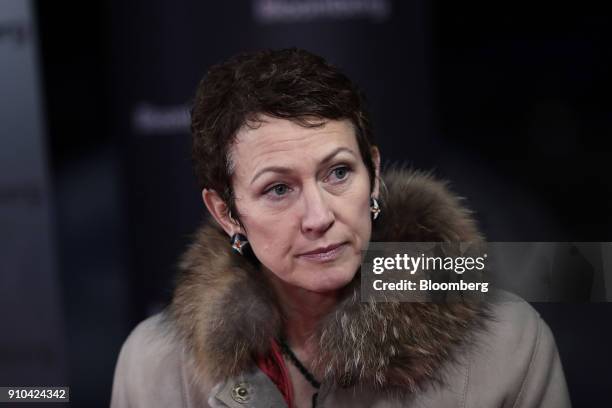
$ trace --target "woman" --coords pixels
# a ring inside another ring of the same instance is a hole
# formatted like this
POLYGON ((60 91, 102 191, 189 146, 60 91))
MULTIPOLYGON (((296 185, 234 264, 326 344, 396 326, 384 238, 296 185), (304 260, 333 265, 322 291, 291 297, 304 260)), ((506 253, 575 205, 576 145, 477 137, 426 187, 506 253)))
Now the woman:
POLYGON ((393 406, 498 407, 569 407, 563 372, 551 331, 527 303, 505 294, 506 301, 470 301, 450 303, 361 303, 357 292, 362 251, 370 241, 458 242, 481 239, 472 218, 442 183, 428 176, 396 168, 380 175, 380 153, 374 145, 362 99, 352 83, 334 67, 304 50, 290 49, 240 55, 212 68, 199 86, 192 114, 193 154, 204 202, 212 218, 199 232, 181 261, 181 272, 171 305, 162 313, 143 321, 124 343, 116 369, 112 399, 112 407, 389 407, 393 406))

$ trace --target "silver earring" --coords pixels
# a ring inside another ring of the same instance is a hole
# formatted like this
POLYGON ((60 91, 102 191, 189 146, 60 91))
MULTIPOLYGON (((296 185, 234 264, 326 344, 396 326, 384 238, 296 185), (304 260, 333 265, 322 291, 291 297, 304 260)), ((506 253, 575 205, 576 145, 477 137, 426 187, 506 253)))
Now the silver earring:
POLYGON ((375 197, 371 197, 370 200, 370 212, 371 210, 373 220, 377 219, 381 211, 378 201, 375 197))
POLYGON ((241 255, 243 255, 243 249, 248 243, 246 236, 240 233, 234 233, 231 238, 230 241, 233 250, 237 252, 241 255))

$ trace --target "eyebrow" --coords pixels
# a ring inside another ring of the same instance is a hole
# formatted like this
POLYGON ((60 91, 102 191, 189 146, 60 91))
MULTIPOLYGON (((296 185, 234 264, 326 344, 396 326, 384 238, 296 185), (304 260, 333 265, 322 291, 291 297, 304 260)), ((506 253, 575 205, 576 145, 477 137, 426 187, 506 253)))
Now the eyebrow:
MULTIPOLYGON (((284 174, 287 174, 291 172, 290 168, 279 166, 268 166, 258 171, 249 184, 253 184, 258 177, 267 172, 272 172, 284 174)), ((325 164, 332 160, 335 156, 342 152, 347 152, 356 157, 355 153, 350 149, 346 147, 339 147, 327 155, 321 160, 321 164, 325 164)))

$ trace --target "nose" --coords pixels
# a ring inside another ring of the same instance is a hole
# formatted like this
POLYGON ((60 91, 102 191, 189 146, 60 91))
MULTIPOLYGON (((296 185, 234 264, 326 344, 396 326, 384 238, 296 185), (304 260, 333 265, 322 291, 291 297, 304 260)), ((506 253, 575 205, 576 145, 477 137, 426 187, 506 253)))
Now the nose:
POLYGON ((319 187, 315 185, 304 189, 303 192, 304 211, 301 224, 302 232, 305 234, 316 234, 318 235, 328 230, 333 224, 335 220, 334 213, 326 201, 324 195, 325 193, 321 191, 319 187))

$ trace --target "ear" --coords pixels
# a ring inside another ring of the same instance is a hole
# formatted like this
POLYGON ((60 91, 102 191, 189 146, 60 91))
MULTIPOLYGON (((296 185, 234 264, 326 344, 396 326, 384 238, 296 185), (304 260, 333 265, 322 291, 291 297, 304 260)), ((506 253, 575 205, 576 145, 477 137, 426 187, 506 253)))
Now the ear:
POLYGON ((380 163, 381 161, 379 149, 375 146, 371 146, 371 154, 375 169, 375 181, 372 196, 378 199, 380 191, 380 163))
POLYGON ((237 222, 233 220, 229 217, 229 211, 227 205, 215 190, 205 188, 202 192, 203 201, 211 215, 230 237, 235 233, 241 232, 241 229, 237 222))

